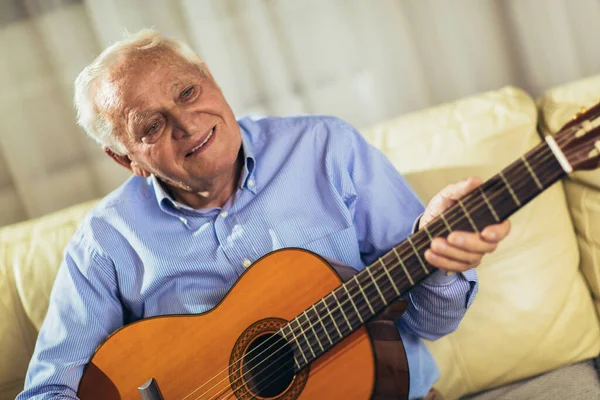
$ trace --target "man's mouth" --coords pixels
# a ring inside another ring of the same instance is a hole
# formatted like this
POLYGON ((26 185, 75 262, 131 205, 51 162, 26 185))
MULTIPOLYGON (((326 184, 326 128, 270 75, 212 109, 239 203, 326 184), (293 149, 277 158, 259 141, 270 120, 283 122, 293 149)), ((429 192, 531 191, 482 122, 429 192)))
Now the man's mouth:
POLYGON ((202 142, 190 150, 186 155, 186 157, 188 157, 204 147, 209 141, 213 136, 215 130, 214 126, 209 133, 202 142))

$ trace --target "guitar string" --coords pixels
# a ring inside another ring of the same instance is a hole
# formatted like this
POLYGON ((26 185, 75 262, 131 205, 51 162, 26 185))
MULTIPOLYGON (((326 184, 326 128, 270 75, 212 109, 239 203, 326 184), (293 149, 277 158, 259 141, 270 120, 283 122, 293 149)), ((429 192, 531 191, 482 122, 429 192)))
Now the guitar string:
MULTIPOLYGON (((542 147, 538 152, 534 154, 532 159, 528 159, 528 162, 536 163, 541 161, 542 163, 553 156, 553 153, 550 151, 549 147, 545 146, 547 147, 542 147), (543 156, 542 160, 536 160, 536 158, 540 158, 538 157, 543 156)), ((307 345, 312 347, 312 345, 306 334, 306 332, 310 329, 316 330, 314 328, 315 325, 316 325, 318 330, 322 332, 324 332, 323 331, 318 324, 316 324, 312 324, 308 318, 307 319, 307 320, 309 327, 303 326, 306 324, 304 323, 300 324, 298 320, 298 324, 302 332, 298 335, 304 335, 306 339, 307 345), (307 329, 302 329, 305 328, 307 329)), ((480 200, 476 198, 477 196, 477 191, 473 191, 472 193, 469 193, 475 195, 468 199, 462 199, 460 200, 464 200, 463 203, 466 207, 470 207, 474 204, 470 204, 469 205, 468 200, 480 200)), ((497 189, 506 185, 500 180, 498 180, 495 182, 489 187, 485 190, 497 189)), ((450 225, 454 224, 459 221, 463 220, 468 217, 467 216, 463 214, 464 215, 458 215, 458 218, 454 219, 448 219, 448 221, 450 225)), ((501 195, 505 195, 506 197, 507 193, 505 189, 491 196, 491 198, 495 198, 501 195)), ((475 208, 471 211, 473 212, 479 209, 485 209, 484 204, 480 202, 476 203, 480 206, 475 208)), ((342 306, 347 303, 349 299, 339 304, 333 311, 340 309, 343 311, 342 306)), ((458 204, 455 204, 454 206, 449 209, 447 213, 451 214, 453 208, 458 211, 458 204)), ((258 356, 259 356, 277 344, 278 343, 274 343, 268 348, 262 351, 258 356)), ((441 232, 435 232, 431 233, 433 237, 433 235, 437 235, 448 229, 444 228, 443 226, 441 232)), ((303 351, 301 346, 297 339, 296 341, 295 339, 296 344, 297 344, 300 351, 303 351)), ((221 374, 227 371, 227 368, 220 373, 210 380, 213 380, 221 374)), ((413 253, 410 248, 406 250, 408 250, 404 255, 413 253)), ((390 267, 390 270, 393 270, 394 267, 397 267, 401 264, 397 264, 395 265, 390 267)), ((363 287, 363 288, 367 289, 366 288, 373 285, 373 282, 363 287)), ((523 169, 523 166, 521 166, 517 165, 515 169, 515 170, 520 169, 518 168, 523 169)), ((201 386, 189 395, 185 397, 187 398, 188 397, 202 387, 203 386, 201 386)), ((380 279, 383 275, 379 275, 375 280, 376 281, 380 279)), ((522 171, 518 171, 520 176, 522 172, 529 172, 525 170, 522 171)), ((431 242, 427 239, 425 244, 427 245, 431 242)), ((251 372, 252 371, 248 371, 243 375, 245 375, 251 372)), ((214 386, 208 390, 209 393, 214 387, 214 386)), ((296 333, 298 328, 294 328, 292 329, 296 331, 296 333)), ((528 178, 529 178, 530 175, 524 175, 528 178)), ((329 323, 329 327, 333 326, 331 325, 333 324, 329 323)), ((317 334, 318 335, 313 335, 316 337, 320 336, 317 334)), ((424 243, 419 243, 420 246, 424 243)), ((222 381, 217 383, 217 385, 222 382, 222 381)), ((255 351, 259 350, 258 349, 258 348, 254 350, 255 351)), ((292 330, 291 326, 290 325, 290 330, 292 330)), ((268 358, 264 360, 263 361, 263 362, 267 360, 268 358)), ((452 217, 452 214, 448 216, 452 217)), ((420 248, 421 251, 424 248, 420 248)), ((364 305, 365 303, 366 302, 361 303, 364 305)), ((211 381, 207 381, 205 384, 207 383, 211 381)), ((253 368, 260 366, 258 365, 253 368)), ((239 362, 241 359, 237 361, 239 362)), ((468 197, 469 195, 465 196, 468 197)), ((253 358, 251 361, 254 360, 253 358)), ((241 376, 240 378, 237 379, 241 379, 241 376)), ((514 183, 513 186, 515 186, 514 183)), ((385 271, 382 272, 385 273, 385 271)), ((512 171, 515 172, 517 171, 512 171)))
MULTIPOLYGON (((282 365, 282 366, 273 371, 268 375, 262 379, 262 380, 255 384, 256 386, 260 386, 261 383, 270 378, 273 374, 278 372, 280 369, 285 367, 285 365, 282 365)), ((267 387, 273 384, 276 381, 271 381, 273 382, 268 383, 266 387, 267 387)), ((375 280, 377 280, 383 276, 381 275, 375 280)), ((389 293, 390 288, 387 289, 389 289, 388 291, 389 293)), ((284 354, 282 357, 285 356, 284 354)), ((230 397, 229 395, 227 398, 230 397)))
MULTIPOLYGON (((300 326, 302 333, 300 334, 304 334, 307 341, 307 345, 311 347, 311 345, 310 341, 306 335, 306 330, 310 329, 310 327, 305 330, 301 328, 304 326, 300 326)), ((494 186, 500 186, 502 185, 500 181, 498 181, 496 185, 494 185, 486 190, 495 189, 494 186)), ((535 156, 544 155, 548 155, 547 152, 543 151, 538 152, 535 156)), ((461 216, 458 220, 452 220, 452 223, 456 223, 459 220, 461 220, 465 218, 465 216, 461 216)), ((303 351, 301 346, 297 339, 295 340, 297 344, 300 351, 303 351)), ((347 300, 341 304, 336 308, 341 309, 341 305, 342 306, 350 300, 347 300)), ((495 196, 503 194, 506 195, 506 191, 501 191, 503 192, 500 192, 495 196)), ((269 349, 264 350, 261 354, 270 349, 274 345, 271 345, 269 349)), ((222 373, 218 373, 213 379, 210 380, 213 380, 221 374, 222 373)), ((440 233, 441 232, 436 232, 432 235, 436 235, 440 233)), ((190 393, 190 395, 197 391, 197 390, 201 388, 201 387, 194 391, 195 392, 190 393)), ((543 161, 548 158, 549 157, 545 157, 544 156, 543 161)), ((537 160, 534 161, 533 159, 529 161, 537 162, 537 160)), ((208 391, 212 390, 214 387, 214 385, 212 389, 211 387, 208 391)), ((226 369, 225 368, 224 372, 228 370, 226 369)), ((546 150, 550 150, 547 147, 546 150)), ((481 208, 483 208, 483 205, 481 205, 481 208)), ((442 229, 443 232, 446 229, 442 229)), ((294 328, 295 331, 298 328, 294 328)), ((309 320, 309 325, 311 325, 310 322, 309 320)), ((209 381, 204 384, 211 382, 209 381)), ((189 395, 185 397, 189 397, 189 395)), ((258 347, 257 349, 254 350, 258 350, 258 347)), ((471 204, 468 205, 471 206, 471 204)), ((411 251, 407 252, 410 253, 410 252, 411 251)), ((304 325, 304 324, 305 323, 301 324, 304 325)), ((396 267, 398 266, 397 264, 396 267)), ((343 308, 342 311, 343 313, 343 308)), ((290 328, 291 330, 291 325, 290 328)), ((242 359, 238 360, 239 361, 242 359)))
MULTIPOLYGON (((305 335, 305 339, 307 340, 307 345, 312 347, 313 345, 307 335, 305 335)), ((302 351, 302 348, 299 342, 297 341, 296 341, 298 345, 300 351, 302 351)), ((307 321, 311 327, 312 329, 313 327, 313 326, 308 318, 307 321)), ((318 334, 314 336, 318 339, 319 334, 318 336, 318 334)), ((318 326, 317 326, 319 331, 321 331, 320 327, 318 326)), ((304 333, 307 331, 302 330, 302 333, 304 333)), ((382 277, 380 276, 376 279, 380 279, 382 277)), ((504 193, 503 191, 502 194, 506 195, 505 191, 504 193)), ((360 305, 364 306, 364 302, 360 305)), ((460 218, 458 219, 463 219, 464 217, 460 218)), ((331 328, 331 324, 329 324, 330 326, 331 328)), ((315 331, 314 328, 313 331, 315 331)))
MULTIPOLYGON (((307 341, 307 345, 312 347, 312 344, 310 343, 310 339, 307 338, 309 337, 305 334, 306 332, 301 325, 299 325, 301 330, 302 330, 302 334, 304 334, 307 341)), ((307 321, 310 326, 313 330, 314 332, 314 325, 309 321, 311 320, 307 318, 307 321)), ((533 155, 536 157, 539 155, 543 154, 543 151, 538 151, 538 153, 533 155)), ((302 348, 299 342, 296 339, 296 342, 298 345, 300 351, 302 351, 302 348)), ((500 192, 496 195, 505 195, 507 194, 503 191, 504 192, 500 192)), ((381 278, 381 274, 379 277, 375 278, 375 282, 376 281, 381 278)), ((457 219, 460 220, 464 219, 465 216, 463 216, 459 218, 457 219)), ((218 373, 214 378, 210 380, 214 380, 219 375, 218 373)), ((487 190, 491 189, 494 186, 490 186, 487 190)), ((316 309, 317 317, 319 314, 318 309, 317 311, 316 309)), ((317 328, 321 331, 320 327, 317 324, 317 328)), ((319 335, 315 335, 315 338, 319 339, 318 338, 319 335)), ((453 220, 452 223, 454 223, 458 220, 453 220)), ((533 158, 530 160, 528 161, 533 161, 533 158)), ((518 168, 518 164, 517 166, 516 170, 518 168)), ((340 306, 344 304, 343 302, 340 306)), ((483 208, 483 205, 480 206, 483 208)), ((331 324, 328 325, 331 327, 331 324)), ((292 331, 291 325, 290 328, 292 331)), ((442 229, 442 231, 444 230, 446 229, 442 229)), ((298 320, 298 324, 300 324, 299 322, 298 320)), ((274 345, 275 345, 274 343, 271 347, 274 345)), ((566 132, 562 132, 565 133, 566 135, 566 132)), ((463 204, 466 204, 466 200, 465 203, 463 204)), ((205 384, 208 383, 207 381, 205 384)), ((197 391, 196 389, 194 392, 197 391)), ((189 397, 189 394, 188 396, 185 397, 189 397)), ((548 158, 547 156, 546 159, 548 158)), ((521 171, 524 172, 526 171, 521 171)), ((498 196, 493 196, 496 197, 498 196)), ((436 234, 438 233, 433 233, 436 234)), ((342 307, 337 307, 340 308, 342 307)), ((296 329, 298 328, 293 328, 296 329)), ((254 349, 257 350, 259 349, 254 349)), ((470 204, 469 206, 471 206, 470 204)), ((368 286, 370 286, 369 284, 368 286)), ((193 394, 192 392, 191 394, 193 394)), ((287 345, 287 342, 286 343, 287 345)), ((210 389, 209 390, 210 392, 210 389)))
MULTIPOLYGON (((257 387, 263 382, 267 379, 269 379, 272 375, 285 366, 283 365, 278 368, 265 377, 254 385, 257 387)), ((575 153, 587 146, 585 143, 582 143, 578 146, 574 146, 573 151, 575 153)), ((558 178, 564 173, 560 170, 558 170, 558 173, 555 177, 554 174, 550 174, 550 181, 558 178)), ((533 197, 535 197, 540 194, 551 186, 551 185, 542 190, 533 197)), ((273 384, 276 381, 274 380, 270 382, 265 386, 267 387, 273 384)), ((224 399, 227 399, 236 393, 233 392, 224 399)), ((377 285, 376 281, 380 278, 375 278, 375 285, 377 285)), ((276 362, 285 355, 284 355, 275 360, 276 362)), ((330 314, 330 317, 333 322, 333 318, 330 314)), ((342 336, 339 340, 341 341, 343 338, 342 336)), ((318 309, 316 312, 318 313, 318 309)), ((335 321, 334 324, 335 326, 335 321)), ((309 345, 310 347, 310 342, 309 345)), ((293 355, 293 350, 292 353, 293 355)))
MULTIPOLYGON (((267 379, 269 379, 272 375, 280 370, 280 369, 285 367, 285 365, 282 365, 273 371, 268 375, 255 384, 255 386, 258 386, 267 379)), ((518 185, 512 185, 515 187, 520 189, 529 185, 526 184, 525 185, 521 185, 517 186, 518 185)), ((275 362, 279 361, 281 358, 286 356, 288 354, 285 354, 279 357, 275 360, 273 361, 275 362)), ((225 390, 225 391, 232 387, 226 387, 218 393, 216 394, 217 396, 225 390)), ((474 211, 485 209, 482 205, 482 207, 478 207, 473 210, 474 211)), ((499 192, 497 196, 494 197, 496 197, 500 196, 502 194, 506 195, 507 194, 503 191, 504 192, 499 192)), ((378 278, 375 278, 375 282, 373 284, 377 284, 375 283, 378 279, 384 276, 380 274, 378 278)), ((231 394, 224 398, 226 399, 232 396, 236 392, 232 392, 231 394)), ((308 345, 311 346, 310 341, 307 337, 308 345)), ((563 173, 560 170, 557 176, 559 176, 563 173)), ((365 284, 365 288, 369 286, 373 286, 371 284, 367 284, 366 286, 365 284)), ((268 386, 267 387, 272 384, 275 380, 266 385, 268 386)), ((268 356, 265 360, 261 361, 261 363, 268 359, 268 358, 272 356, 268 356)), ((249 371, 245 373, 242 377, 247 374, 251 372, 252 371, 249 371)), ((552 179, 556 178, 552 175, 549 175, 553 178, 552 179)), ((377 292, 373 291, 370 293, 373 294, 377 292)), ((509 197, 511 196, 506 196, 507 199, 511 198, 509 197)), ((253 369, 259 366, 257 364, 253 369)), ((214 395, 209 399, 211 399, 216 395, 214 395)), ((400 264, 398 264, 394 266, 396 267, 400 264)), ((460 220, 464 218, 462 218, 457 219, 460 220)), ((457 221, 453 221, 454 224, 457 221)), ((365 303, 366 302, 361 303, 364 305, 365 303)), ((231 383, 234 383, 238 380, 235 381, 231 383)), ((406 281, 408 279, 405 279, 405 283, 406 281)), ((320 355, 316 357, 318 357, 322 354, 318 354, 320 355)), ((329 326, 331 327, 331 323, 329 326)), ((344 338, 340 338, 340 340, 342 339, 344 338)), ((237 379, 241 379, 241 377, 237 379)), ((356 307, 360 308, 359 306, 356 307)), ((319 326, 318 324, 317 327, 319 326)), ((351 333, 354 331, 350 332, 351 333)), ((445 230, 444 228, 443 230, 445 230)), ((392 268, 394 268, 393 266, 392 268)), ((388 289, 390 289, 389 287, 388 289)), ((354 314, 356 314, 355 312, 354 314)), ((320 328, 319 330, 321 330, 320 328)), ((318 336, 317 334, 316 336, 318 336)), ((206 393, 208 393, 207 391, 206 393)), ((422 248, 421 249, 422 251, 422 248)), ((364 307, 363 308, 364 310, 364 307)), ((352 316, 351 317, 352 319, 352 316)), ((355 321, 356 323, 356 320, 355 321)), ((309 323, 310 325, 310 322, 309 323)), ((287 342, 286 343, 287 345, 287 342)), ((288 352, 289 354, 289 351, 288 352)))

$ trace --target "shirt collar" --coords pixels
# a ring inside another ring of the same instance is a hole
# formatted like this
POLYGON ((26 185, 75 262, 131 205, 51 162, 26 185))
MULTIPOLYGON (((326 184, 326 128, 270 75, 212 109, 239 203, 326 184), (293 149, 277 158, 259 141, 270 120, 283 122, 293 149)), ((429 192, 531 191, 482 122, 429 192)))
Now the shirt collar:
MULTIPOLYGON (((251 140, 244 127, 240 126, 242 141, 242 150, 244 154, 244 163, 241 174, 239 188, 245 190, 247 190, 255 194, 257 193, 257 186, 255 178, 255 171, 256 163, 251 140)), ((179 210, 183 209, 194 212, 198 211, 175 201, 167 191, 163 187, 156 176, 153 174, 148 178, 153 188, 156 200, 160 208, 164 211, 172 215, 172 211, 165 208, 167 207, 179 210)))
POLYGON ((254 154, 254 149, 252 145, 251 138, 245 127, 240 126, 240 128, 242 139, 242 146, 244 154, 244 165, 242 169, 242 173, 240 179, 240 189, 246 189, 255 194, 257 193, 257 185, 255 177, 255 172, 256 162, 254 154))

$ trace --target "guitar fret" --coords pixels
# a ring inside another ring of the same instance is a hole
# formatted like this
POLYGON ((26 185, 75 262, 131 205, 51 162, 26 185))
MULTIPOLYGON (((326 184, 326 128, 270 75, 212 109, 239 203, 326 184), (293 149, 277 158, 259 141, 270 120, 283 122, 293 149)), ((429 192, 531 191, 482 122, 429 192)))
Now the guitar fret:
POLYGON ((436 269, 427 262, 423 252, 437 236, 444 237, 455 230, 464 229, 479 233, 487 224, 497 223, 511 215, 551 184, 565 175, 554 157, 539 164, 528 160, 536 152, 548 152, 546 147, 539 145, 535 150, 515 161, 484 184, 477 188, 481 193, 474 192, 466 198, 460 199, 450 212, 443 213, 431 224, 424 226, 366 268, 366 272, 355 274, 352 278, 309 307, 277 332, 277 340, 286 340, 293 353, 294 363, 289 363, 296 371, 301 369, 363 325, 392 302, 432 273, 436 269), (357 286, 352 288, 352 279, 357 286), (523 172, 526 167, 529 173, 523 172))
POLYGON ((306 309, 301 315, 305 315, 304 316, 311 329, 322 352, 324 352, 325 351, 323 346, 315 329, 313 324, 308 316, 306 309))
POLYGON ((407 276, 411 285, 414 285, 414 282, 412 278, 404 264, 395 247, 394 246, 393 250, 396 256, 400 263, 400 264, 404 271, 406 276, 407 276))
POLYGON ((496 222, 500 222, 500 219, 495 210, 492 206, 488 198, 483 189, 479 185, 479 190, 482 195, 482 196, 488 207, 488 208, 494 217, 496 221, 496 222))
POLYGON ((400 292, 397 287, 385 265, 383 262, 382 258, 380 256, 379 261, 380 263, 389 280, 397 295, 400 296, 400 292))
POLYGON ((505 177, 501 171, 499 174, 503 181, 504 181, 505 185, 509 191, 510 194, 517 205, 517 206, 521 206, 521 203, 510 185, 505 177))
POLYGON ((442 221, 443 221, 447 228, 449 232, 452 232, 452 229, 450 225, 446 219, 443 213, 439 215, 442 221))
MULTIPOLYGON (((323 302, 322 302, 329 316, 332 321, 334 326, 336 329, 338 333, 340 338, 344 337, 343 336, 337 324, 337 323, 330 310, 325 299, 324 300, 323 302)), ((343 311, 342 309, 342 313, 343 315, 343 311)))
POLYGON ((329 334, 327 329, 322 320, 314 304, 313 305, 312 307, 311 307, 314 311, 319 321, 322 326, 325 333, 331 345, 333 342, 329 334))
POLYGON ((420 263, 426 274, 428 274, 430 273, 426 267, 425 264, 422 259, 411 238, 410 235, 407 239, 414 251, 420 263))
POLYGON ((526 156, 521 156, 521 160, 523 161, 529 172, 532 176, 536 184, 540 190, 543 190, 543 185, 542 185, 534 171, 525 157, 526 156))
MULTIPOLYGON (((346 313, 344 311, 340 302, 335 294, 335 292, 331 292, 335 301, 335 302, 342 313, 342 315, 346 321, 347 325, 348 323, 348 329, 349 327, 351 331, 352 329, 352 323, 351 325, 349 320, 348 322, 348 317, 346 317, 346 313)), ((348 290, 346 290, 346 293, 348 293, 348 290)), ((356 305, 354 308, 356 309, 356 305)), ((352 301, 352 299, 349 300, 352 301)), ((351 304, 354 305, 354 303, 351 304)), ((348 296, 350 295, 349 293, 348 296)))
MULTIPOLYGON (((290 341, 287 337, 284 330, 285 327, 289 327, 289 323, 285 325, 279 329, 279 331, 281 335, 285 340, 286 342, 290 342, 290 341)), ((294 355, 294 360, 298 369, 298 371, 301 367, 296 357, 294 355)), ((300 344, 296 343, 298 346, 299 348, 299 345, 300 344)), ((290 327, 290 331, 293 333, 291 329, 290 327)))
POLYGON ((367 267, 366 269, 372 280, 374 285, 383 301, 384 305, 386 305, 386 307, 388 303, 382 293, 377 283, 372 274, 371 269, 367 267))
POLYGON ((426 233, 430 241, 434 240, 433 239, 432 235, 431 234, 428 229, 427 225, 422 228, 426 233))
POLYGON ((479 233, 479 231, 477 227, 471 217, 463 203, 459 198, 458 203, 462 209, 465 215, 468 219, 471 225, 475 232, 479 233))
POLYGON ((368 306, 371 311, 372 314, 375 314, 375 312, 369 301, 369 300, 364 291, 361 284, 360 283, 357 278, 358 276, 359 275, 354 275, 354 279, 368 306))
MULTIPOLYGON (((290 331, 294 340, 298 345, 298 349, 304 360, 307 365, 308 363, 307 357, 306 357, 298 339, 295 334, 293 329, 291 326, 291 320, 288 324, 290 327, 290 331)), ((309 347, 310 349, 310 345, 309 343, 309 347)), ((292 320, 293 321, 296 319, 292 320)))
POLYGON ((300 324, 299 320, 297 318, 293 320, 296 321, 297 324, 300 329, 300 332, 304 337, 310 351, 313 356, 313 358, 316 358, 316 354, 314 352, 312 348, 312 346, 308 338, 308 337, 300 324))
POLYGON ((364 323, 364 321, 349 292, 345 284, 342 286, 346 292, 347 295, 351 303, 354 308, 361 323, 364 323))

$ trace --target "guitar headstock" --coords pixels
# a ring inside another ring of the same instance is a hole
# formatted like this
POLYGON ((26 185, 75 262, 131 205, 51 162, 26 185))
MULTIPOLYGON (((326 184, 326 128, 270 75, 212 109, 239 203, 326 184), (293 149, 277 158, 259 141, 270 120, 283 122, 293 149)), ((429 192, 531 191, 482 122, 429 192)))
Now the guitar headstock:
POLYGON ((600 102, 587 109, 584 109, 575 115, 572 120, 565 124, 563 127, 554 137, 557 143, 567 159, 573 170, 591 170, 600 167, 600 102))

